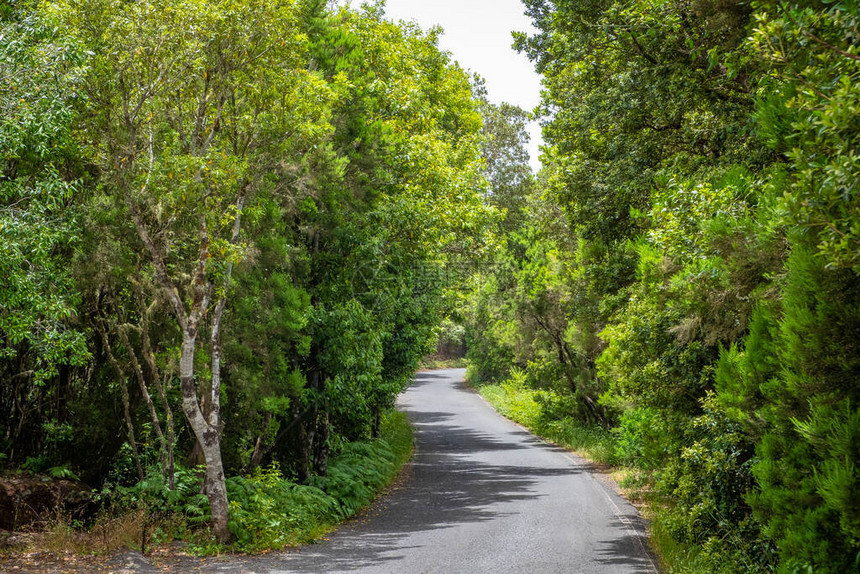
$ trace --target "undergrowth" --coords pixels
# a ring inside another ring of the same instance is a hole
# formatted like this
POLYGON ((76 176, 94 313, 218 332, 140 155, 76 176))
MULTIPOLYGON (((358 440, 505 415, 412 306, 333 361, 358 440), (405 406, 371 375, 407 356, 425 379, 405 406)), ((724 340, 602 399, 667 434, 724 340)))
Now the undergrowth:
POLYGON ((97 495, 103 510, 86 529, 60 515, 51 527, 33 536, 28 549, 56 554, 102 554, 126 547, 146 553, 154 547, 178 540, 185 542, 187 552, 200 555, 218 554, 226 551, 257 552, 311 542, 363 509, 391 482, 412 454, 412 428, 403 412, 391 411, 383 416, 379 440, 348 443, 329 461, 328 477, 313 477, 309 485, 298 484, 284 477, 277 463, 257 469, 250 475, 229 477, 227 483, 231 514, 229 526, 236 541, 229 547, 217 544, 207 526, 210 518, 207 498, 199 492, 203 469, 177 469, 175 490, 168 490, 159 471, 154 471, 144 480, 131 487, 110 486, 97 495))
POLYGON ((257 551, 310 542, 322 535, 334 525, 353 516, 371 502, 380 491, 390 484, 410 455, 412 447, 412 430, 405 416, 398 412, 392 412, 383 419, 380 440, 348 443, 338 455, 331 460, 327 477, 314 477, 309 485, 300 485, 284 479, 277 465, 259 469, 250 476, 229 478, 227 483, 231 509, 230 529, 236 538, 236 549, 244 551, 257 551))

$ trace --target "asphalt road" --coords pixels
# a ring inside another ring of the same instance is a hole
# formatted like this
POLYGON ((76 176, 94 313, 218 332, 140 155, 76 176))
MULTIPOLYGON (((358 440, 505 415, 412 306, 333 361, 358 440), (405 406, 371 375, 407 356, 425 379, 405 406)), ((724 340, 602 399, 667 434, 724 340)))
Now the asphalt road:
POLYGON ((416 453, 401 485, 378 502, 369 512, 332 534, 327 541, 294 552, 207 565, 206 571, 235 572, 271 572, 452 573, 633 573, 658 572, 646 548, 642 522, 636 510, 603 481, 593 475, 588 463, 559 448, 548 445, 496 413, 480 396, 462 385, 463 369, 419 373, 410 389, 400 397, 399 407, 407 412, 416 428, 416 453))

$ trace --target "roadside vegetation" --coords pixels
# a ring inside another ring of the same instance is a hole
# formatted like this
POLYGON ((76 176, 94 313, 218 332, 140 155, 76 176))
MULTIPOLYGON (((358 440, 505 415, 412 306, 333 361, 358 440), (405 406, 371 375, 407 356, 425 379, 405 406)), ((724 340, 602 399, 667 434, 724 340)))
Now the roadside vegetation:
MULTIPOLYGON (((471 379, 502 412, 548 438, 625 469, 623 481, 648 502, 653 539, 668 572, 795 572, 840 573, 860 571, 860 208, 860 13, 857 2, 590 1, 524 0, 538 32, 516 35, 516 44, 543 74, 544 168, 535 178, 510 176, 523 159, 509 152, 501 162, 488 161, 494 192, 488 199, 506 213, 498 228, 505 241, 480 279, 464 316, 471 379)), ((501 140, 515 141, 523 116, 500 109, 486 116, 501 140)))
POLYGON ((402 464, 411 444, 402 416, 387 414, 434 343, 439 325, 457 304, 456 286, 490 245, 495 209, 481 201, 486 187, 481 156, 481 114, 470 76, 437 47, 437 32, 386 20, 381 6, 331 7, 323 0, 246 1, 196 0, 49 0, 0 3, 0 447, 0 480, 34 479, 43 496, 22 485, 3 505, 0 528, 7 531, 38 530, 56 523, 53 533, 137 540, 138 549, 178 536, 201 551, 259 550, 307 541, 364 506, 402 464), (73 482, 83 501, 57 518, 50 509, 73 482))
POLYGON ((102 503, 100 512, 90 524, 82 524, 63 514, 54 515, 48 527, 24 537, 25 543, 11 550, 28 553, 48 552, 61 556, 70 553, 104 555, 124 547, 146 553, 168 548, 199 555, 227 552, 263 552, 317 541, 342 521, 352 518, 373 502, 392 482, 412 455, 412 427, 402 412, 390 411, 383 418, 379 439, 346 443, 331 459, 327 477, 318 476, 305 485, 285 476, 277 462, 255 469, 252 474, 232 476, 226 480, 231 507, 230 531, 234 538, 229 545, 220 544, 207 525, 209 518, 206 498, 201 493, 203 470, 177 468, 175 489, 168 491, 156 467, 143 480, 129 487, 106 485, 99 494, 102 503), (178 547, 172 543, 178 540, 184 542, 178 547))

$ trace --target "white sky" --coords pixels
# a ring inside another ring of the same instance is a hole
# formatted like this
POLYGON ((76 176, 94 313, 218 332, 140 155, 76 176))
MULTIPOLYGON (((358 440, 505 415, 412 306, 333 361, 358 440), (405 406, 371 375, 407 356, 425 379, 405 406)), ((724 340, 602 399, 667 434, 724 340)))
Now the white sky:
MULTIPOLYGON (((464 68, 485 78, 489 100, 495 103, 508 102, 532 112, 540 101, 540 77, 524 54, 520 54, 512 49, 512 31, 533 32, 530 19, 524 15, 524 5, 518 0, 386 0, 386 15, 393 20, 416 21, 424 30, 439 24, 445 31, 440 40, 440 47, 451 52, 455 60, 464 68)), ((542 142, 538 123, 533 123, 528 127, 531 138, 529 149, 532 167, 536 172, 539 167, 538 147, 542 142)))

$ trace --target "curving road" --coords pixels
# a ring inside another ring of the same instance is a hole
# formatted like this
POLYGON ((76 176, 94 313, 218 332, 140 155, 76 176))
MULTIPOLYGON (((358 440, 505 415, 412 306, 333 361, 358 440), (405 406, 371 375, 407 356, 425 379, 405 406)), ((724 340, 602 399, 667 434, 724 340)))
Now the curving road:
POLYGON ((416 426, 416 453, 402 485, 377 503, 371 511, 332 534, 329 540, 294 552, 206 565, 205 571, 246 572, 477 573, 633 573, 658 572, 646 548, 641 519, 632 506, 591 473, 588 463, 544 442, 502 417, 462 383, 463 369, 419 373, 410 389, 402 395, 399 404, 416 426))

